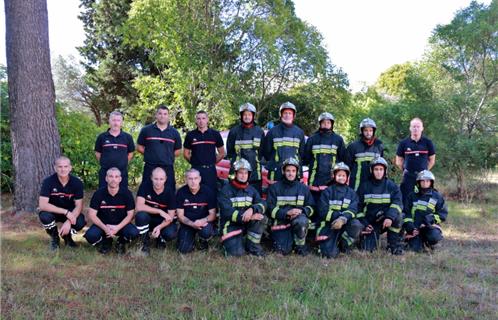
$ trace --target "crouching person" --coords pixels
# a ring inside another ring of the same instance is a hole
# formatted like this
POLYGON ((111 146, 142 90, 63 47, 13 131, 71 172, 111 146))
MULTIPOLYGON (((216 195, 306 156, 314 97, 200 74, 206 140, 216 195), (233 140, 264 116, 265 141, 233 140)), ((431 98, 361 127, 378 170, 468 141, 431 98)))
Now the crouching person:
POLYGON ((127 188, 120 188, 121 176, 120 170, 114 167, 107 170, 106 177, 107 186, 99 189, 93 194, 88 212, 88 216, 93 224, 87 231, 84 236, 91 245, 99 245, 99 253, 106 254, 111 251, 113 241, 113 237, 118 237, 116 248, 118 254, 124 254, 126 251, 126 243, 138 237, 140 232, 131 222, 133 218, 135 205, 132 193, 127 188))
POLYGON ((371 161, 370 166, 370 179, 360 187, 358 191, 359 199, 359 213, 357 217, 364 226, 361 237, 361 249, 372 252, 377 248, 381 234, 387 232, 388 249, 392 254, 397 255, 403 254, 400 237, 401 225, 402 199, 401 193, 399 187, 391 180, 386 177, 388 165, 384 158, 378 157, 371 161))
POLYGON ((264 214, 265 210, 265 205, 258 192, 254 187, 250 185, 248 180, 251 172, 251 166, 249 162, 243 158, 234 162, 233 166, 235 177, 228 185, 224 186, 218 196, 218 201, 220 208, 222 235, 221 239, 227 256, 241 256, 247 253, 257 256, 265 256, 265 252, 261 246, 260 242, 268 220, 264 214), (246 236, 245 247, 244 244, 244 236, 246 236))
POLYGON ((355 217, 358 209, 358 197, 353 189, 347 185, 350 170, 348 166, 341 161, 333 167, 331 172, 332 176, 332 183, 328 188, 323 191, 318 204, 319 228, 317 231, 316 241, 318 242, 320 254, 327 258, 334 258, 338 256, 340 251, 347 253, 359 239, 363 226, 355 217))
POLYGON ((59 248, 60 236, 64 239, 66 246, 73 247, 77 246, 72 237, 72 233, 79 231, 84 227, 86 223, 84 217, 81 213, 83 205, 83 184, 80 179, 70 174, 72 168, 70 160, 66 157, 60 157, 55 160, 54 167, 55 173, 48 177, 43 181, 39 198, 39 218, 45 229, 51 239, 50 246, 50 250, 54 251, 59 248), (59 231, 56 222, 63 223, 59 231))
POLYGON ((408 197, 405 203, 405 215, 403 227, 407 233, 406 239, 411 250, 418 252, 422 251, 425 246, 431 248, 443 239, 442 229, 441 231, 440 223, 446 220, 448 214, 448 210, 443 197, 434 187, 435 177, 429 170, 423 170, 417 175, 416 182, 418 188, 418 192, 412 192, 408 197))
POLYGON ((208 241, 215 233, 213 223, 216 218, 216 198, 212 190, 206 185, 201 185, 201 176, 199 171, 195 169, 191 169, 185 172, 186 185, 179 189, 176 196, 177 211, 178 219, 180 223, 178 234, 177 247, 180 253, 184 254, 193 251, 195 242, 196 235, 200 236, 199 237, 200 250, 208 250, 208 241))
POLYGON ((294 157, 283 161, 282 169, 283 179, 270 186, 267 199, 268 207, 272 219, 271 230, 271 236, 273 243, 273 250, 284 255, 291 253, 294 244, 295 253, 304 256, 308 254, 308 249, 305 243, 307 233, 310 221, 309 219, 313 214, 314 201, 308 187, 303 184, 298 180, 299 163, 294 157))
POLYGON ((140 234, 142 242, 142 246, 141 251, 146 255, 150 255, 150 239, 149 232, 151 231, 152 237, 156 239, 156 247, 162 249, 166 247, 166 242, 175 239, 177 235, 175 190, 168 186, 166 182, 168 178, 164 169, 159 166, 152 171, 151 179, 152 183, 148 181, 142 182, 137 193, 135 222, 140 234))

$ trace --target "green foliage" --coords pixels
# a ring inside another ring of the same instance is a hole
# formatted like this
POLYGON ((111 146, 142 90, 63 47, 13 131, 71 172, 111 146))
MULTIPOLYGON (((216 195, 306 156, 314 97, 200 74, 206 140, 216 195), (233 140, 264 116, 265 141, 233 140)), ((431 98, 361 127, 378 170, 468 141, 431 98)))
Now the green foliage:
POLYGON ((0 159, 1 175, 0 180, 1 191, 5 192, 6 191, 12 192, 13 188, 13 175, 12 148, 10 132, 10 108, 8 98, 8 87, 6 67, 0 64, 0 103, 1 107, 0 122, 0 134, 1 138, 0 151, 0 159))
POLYGON ((58 126, 61 137, 61 153, 71 159, 74 174, 83 180, 86 188, 96 188, 98 185, 98 177, 99 165, 96 159, 94 151, 95 142, 97 135, 101 132, 92 119, 86 113, 65 111, 58 105, 57 112, 57 118, 58 126))

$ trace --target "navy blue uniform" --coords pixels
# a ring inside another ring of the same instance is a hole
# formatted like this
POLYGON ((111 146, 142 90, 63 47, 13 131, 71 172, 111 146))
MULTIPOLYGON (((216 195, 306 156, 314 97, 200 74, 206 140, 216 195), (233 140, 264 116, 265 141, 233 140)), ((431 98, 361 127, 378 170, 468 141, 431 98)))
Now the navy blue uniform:
POLYGON ((407 233, 411 234, 415 228, 419 229, 419 235, 408 240, 409 247, 415 251, 421 251, 424 244, 431 246, 439 242, 443 237, 439 224, 447 219, 448 211, 446 204, 442 195, 436 189, 430 188, 427 190, 421 190, 416 193, 412 192, 405 201, 403 226, 407 233))
POLYGON ((374 229, 371 233, 361 237, 363 250, 373 251, 377 248, 377 244, 381 233, 387 231, 388 246, 392 251, 400 248, 400 230, 402 223, 401 219, 402 205, 402 197, 398 186, 392 180, 385 178, 378 180, 371 178, 364 183, 358 191, 359 201, 359 211, 357 217, 365 228, 370 224, 374 229), (393 224, 385 231, 382 226, 385 219, 390 219, 393 224))
POLYGON ((107 170, 113 167, 118 168, 121 172, 122 180, 119 187, 128 188, 128 154, 134 152, 135 146, 131 135, 121 130, 118 136, 113 136, 108 130, 98 136, 95 145, 95 151, 101 154, 100 160, 99 181, 99 188, 107 186, 105 179, 107 170))
POLYGON ((404 168, 403 179, 400 188, 404 198, 407 198, 412 191, 414 191, 416 183, 416 179, 418 172, 428 169, 429 156, 435 155, 435 147, 431 140, 423 136, 416 142, 409 137, 401 141, 396 152, 397 156, 404 158, 404 168))
POLYGON ((351 173, 349 179, 349 186, 356 191, 358 191, 361 184, 367 181, 370 175, 370 162, 377 157, 383 157, 384 147, 382 141, 378 139, 375 139, 372 144, 368 144, 361 138, 348 145, 346 153, 346 163, 351 169, 351 173))
MULTIPOLYGON (((165 187, 162 193, 158 194, 155 191, 151 183, 142 183, 137 193, 137 197, 141 197, 145 199, 145 204, 151 207, 159 209, 167 213, 170 210, 176 210, 175 191, 165 187)), ((153 214, 143 211, 138 211, 135 217, 135 222, 140 234, 144 234, 154 229, 155 227, 164 222, 164 218, 158 214, 153 214)), ((177 228, 176 219, 161 230, 160 241, 167 241, 175 239, 177 235, 177 228)))
MULTIPOLYGON (((104 224, 117 225, 125 219, 128 211, 134 209, 135 205, 132 193, 127 189, 120 188, 117 194, 113 196, 108 192, 108 188, 104 187, 97 190, 93 195, 90 204, 90 208, 97 211, 97 216, 104 224)), ((103 230, 94 223, 87 231, 84 236, 90 244, 95 245, 104 239, 106 236, 103 230)), ((120 242, 129 241, 139 236, 138 230, 131 222, 122 228, 117 234, 120 242)))
MULTIPOLYGON (((259 126, 253 125, 248 126, 241 124, 230 129, 227 139, 227 156, 232 164, 236 161, 242 158, 248 161, 251 165, 252 171, 248 181, 261 195, 262 171, 260 161, 262 157, 260 150, 261 146, 261 142, 264 136, 264 131, 259 126)), ((231 170, 233 174, 233 167, 231 170)))
POLYGON ((338 255, 339 251, 339 243, 343 249, 350 248, 359 238, 360 233, 364 226, 355 218, 358 210, 359 200, 357 195, 354 190, 346 185, 334 184, 323 191, 317 206, 319 227, 316 233, 316 239, 319 243, 320 253, 326 257, 334 257, 338 255), (340 217, 347 218, 346 224, 340 229, 331 229, 331 223, 340 217))
POLYGON ((289 181, 284 179, 270 186, 268 190, 267 202, 269 214, 271 218, 271 234, 274 250, 285 255, 292 251, 293 243, 297 246, 304 246, 310 218, 314 212, 313 206, 315 205, 313 198, 307 186, 297 181, 289 181), (302 213, 294 219, 290 220, 287 215, 288 211, 294 208, 301 209, 302 213))
POLYGON ((202 178, 201 183, 208 186, 213 191, 215 196, 217 192, 216 156, 217 148, 223 147, 224 143, 220 133, 216 130, 209 128, 204 132, 195 129, 187 133, 184 143, 184 148, 191 150, 191 154, 190 163, 192 167, 200 172, 202 178))
POLYGON ((262 153, 267 161, 268 179, 272 181, 279 181, 283 178, 281 169, 283 161, 290 158, 296 158, 301 164, 304 154, 305 140, 304 131, 295 125, 287 126, 281 123, 271 129, 264 138, 262 148, 262 153))
POLYGON ((266 217, 259 221, 252 220, 248 222, 242 222, 244 212, 252 207, 254 213, 264 214, 266 210, 265 203, 261 198, 256 189, 249 185, 245 184, 239 184, 233 181, 229 184, 224 186, 218 195, 218 201, 220 208, 220 213, 222 232, 221 240, 227 254, 231 256, 240 256, 246 253, 243 243, 243 236, 247 233, 247 241, 246 243, 247 251, 251 252, 251 243, 259 245, 268 220, 266 217))
POLYGON ((144 154, 144 168, 142 180, 150 184, 150 179, 152 172, 155 168, 160 167, 165 170, 167 177, 167 185, 172 190, 176 190, 176 184, 174 171, 175 151, 181 149, 182 144, 180 135, 176 129, 170 125, 162 131, 155 122, 142 128, 138 138, 137 143, 145 147, 144 154))
MULTIPOLYGON (((178 190, 176 196, 176 205, 177 209, 183 209, 185 217, 192 221, 208 217, 210 209, 216 209, 216 198, 211 189, 203 184, 194 196, 187 185, 185 185, 178 190)), ((200 238, 204 240, 209 240, 215 233, 214 227, 212 222, 209 222, 205 227, 200 230, 191 227, 181 223, 178 232, 178 237, 177 248, 182 253, 187 253, 193 251, 195 240, 195 236, 198 232, 200 238)))
MULTIPOLYGON (((71 211, 75 209, 75 201, 78 200, 83 199, 84 187, 82 181, 78 178, 72 175, 69 175, 69 182, 64 186, 62 185, 56 173, 55 173, 44 179, 41 187, 40 196, 49 198, 49 204, 71 211)), ((45 211, 39 211, 39 218, 44 227, 47 231, 55 227, 56 227, 56 222, 64 222, 68 219, 63 215, 45 211)), ((85 219, 83 214, 80 214, 77 219, 75 224, 70 227, 76 231, 81 230, 86 224, 85 219)))
POLYGON ((338 162, 345 161, 345 154, 346 150, 344 144, 343 138, 332 131, 322 132, 324 131, 317 131, 306 141, 303 164, 309 166, 309 177, 308 184, 315 201, 315 203, 318 203, 322 191, 326 189, 331 177, 331 170, 337 161, 338 162))

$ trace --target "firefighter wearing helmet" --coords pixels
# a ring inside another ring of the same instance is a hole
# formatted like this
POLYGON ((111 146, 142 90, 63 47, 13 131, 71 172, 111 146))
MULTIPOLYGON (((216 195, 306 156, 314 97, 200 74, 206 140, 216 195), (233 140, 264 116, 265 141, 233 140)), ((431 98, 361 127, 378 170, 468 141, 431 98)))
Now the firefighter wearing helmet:
POLYGON ((322 192, 317 208, 319 219, 319 227, 316 234, 316 240, 319 246, 319 251, 322 256, 328 258, 336 258, 340 252, 348 253, 356 242, 359 240, 359 235, 364 226, 356 218, 359 201, 355 191, 347 185, 348 178, 350 174, 350 169, 345 163, 340 162, 335 164, 331 171, 332 182, 330 186, 322 192))
POLYGON ((358 189, 359 203, 359 208, 357 217, 364 227, 360 239, 362 249, 370 252, 376 250, 381 234, 387 231, 388 250, 395 255, 400 255, 403 253, 400 241, 402 202, 402 197, 399 187, 391 180, 387 178, 388 164, 384 158, 378 157, 370 162, 370 166, 371 177, 358 189))
MULTIPOLYGON (((226 145, 227 147, 227 156, 231 163, 235 163, 238 159, 244 159, 250 163, 252 170, 248 181, 261 195, 262 189, 262 170, 260 162, 262 157, 260 150, 261 143, 264 136, 264 132, 262 128, 255 124, 256 107, 250 103, 244 103, 239 107, 240 123, 230 129, 227 139, 226 145)), ((231 174, 235 173, 232 170, 231 174)))
POLYGON ((448 214, 448 210, 443 197, 434 187, 435 177, 431 171, 424 170, 418 173, 416 180, 418 191, 411 193, 405 201, 404 212, 403 227, 407 234, 406 239, 410 249, 416 252, 420 252, 426 248, 433 249, 431 248, 443 239, 442 231, 440 226, 441 222, 445 221, 448 214))
POLYGON ((300 164, 295 158, 290 158, 283 161, 282 165, 282 169, 283 178, 269 187, 267 200, 269 216, 271 217, 271 237, 273 244, 273 249, 277 252, 286 255, 292 252, 293 248, 298 255, 308 255, 308 249, 305 242, 309 224, 309 218, 314 214, 314 201, 308 188, 298 180, 298 175, 300 164))
POLYGON ((360 185, 367 181, 369 176, 369 165, 372 160, 378 157, 382 157, 384 148, 382 141, 376 138, 375 134, 377 127, 375 122, 369 118, 364 118, 359 125, 359 138, 355 141, 348 145, 346 153, 347 157, 347 161, 346 162, 351 169, 351 174, 349 184, 355 191, 358 191, 360 185))
POLYGON ((218 195, 218 202, 220 209, 221 228, 222 232, 221 240, 227 256, 241 256, 247 253, 257 256, 264 256, 265 253, 260 244, 262 236, 267 224, 268 219, 265 215, 266 205, 255 188, 249 184, 249 179, 252 169, 251 165, 247 160, 242 158, 234 162, 233 166, 234 176, 230 183, 224 186, 218 195))
POLYGON ((285 102, 279 107, 279 112, 281 123, 280 123, 269 130, 264 140, 262 147, 262 153, 267 161, 268 177, 271 184, 282 179, 282 164, 285 159, 293 158, 298 160, 299 166, 299 171, 301 171, 301 161, 304 154, 305 138, 303 130, 294 124, 294 122, 297 110, 295 105, 290 102, 285 102))

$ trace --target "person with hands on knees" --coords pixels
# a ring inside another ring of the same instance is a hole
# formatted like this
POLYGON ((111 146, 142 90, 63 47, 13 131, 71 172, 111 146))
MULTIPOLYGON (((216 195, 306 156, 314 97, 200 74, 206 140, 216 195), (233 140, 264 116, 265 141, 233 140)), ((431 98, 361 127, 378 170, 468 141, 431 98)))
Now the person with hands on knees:
POLYGON ((106 178, 107 186, 99 189, 93 194, 88 211, 88 217, 93 224, 87 231, 84 236, 89 243, 94 246, 99 245, 99 252, 103 254, 109 253, 112 247, 113 237, 118 237, 116 249, 118 254, 124 254, 126 251, 126 243, 138 237, 139 233, 138 229, 131 223, 134 215, 135 204, 131 191, 120 187, 121 177, 121 171, 114 167, 107 170, 106 178))
POLYGON ((227 256, 241 256, 247 253, 257 256, 264 256, 266 255, 260 243, 264 231, 268 223, 268 219, 264 214, 266 209, 264 200, 262 200, 258 192, 249 182, 249 178, 251 174, 251 165, 246 159, 239 159, 233 165, 233 169, 235 173, 234 179, 228 184, 224 186, 218 196, 218 201, 220 208, 222 235, 221 239, 227 256), (246 236, 245 247, 243 242, 245 234, 246 236))
POLYGON ((440 223, 446 220, 448 214, 448 210, 443 196, 434 188, 435 177, 430 170, 424 170, 418 173, 416 180, 418 191, 410 194, 405 202, 404 211, 405 211, 403 223, 403 227, 407 234, 406 239, 410 249, 416 252, 422 251, 425 246, 431 249, 444 238, 441 230, 440 223))
POLYGON ((152 172, 151 180, 152 184, 146 181, 141 184, 137 193, 136 208, 137 213, 135 217, 136 225, 140 233, 142 241, 142 246, 141 251, 146 255, 150 255, 150 240, 149 231, 151 231, 152 237, 156 239, 156 248, 165 249, 166 242, 175 239, 177 235, 176 212, 175 191, 170 188, 166 182, 168 178, 164 169, 160 167, 156 167, 152 172))
POLYGON ((62 156, 55 159, 54 166, 55 173, 44 179, 42 185, 40 194, 38 207, 39 211, 39 218, 44 228, 51 238, 50 247, 50 251, 56 251, 59 247, 60 240, 59 236, 62 236, 66 245, 73 248, 77 246, 72 238, 72 234, 82 229, 86 224, 84 216, 81 212, 83 207, 83 195, 84 189, 83 184, 80 179, 70 174, 72 167, 69 158, 62 156), (63 222, 59 231, 56 222, 63 222))
POLYGON ((291 253, 294 244, 295 252, 302 256, 308 255, 308 249, 305 242, 310 220, 309 219, 314 213, 313 207, 315 204, 308 187, 300 182, 298 178, 299 167, 299 163, 295 158, 290 158, 283 161, 282 168, 283 179, 270 186, 267 197, 268 211, 272 221, 271 226, 271 236, 273 243, 273 247, 275 251, 284 255, 291 253))
POLYGON ((388 166, 386 159, 379 157, 371 161, 370 165, 371 177, 358 191, 359 201, 359 212, 357 216, 364 228, 360 237, 360 243, 361 249, 372 252, 377 248, 381 234, 387 231, 388 250, 394 255, 399 255, 403 254, 402 248, 400 242, 402 199, 401 193, 399 187, 391 180, 386 177, 388 166))
POLYGON ((350 170, 348 166, 342 162, 335 165, 331 170, 332 184, 322 192, 317 208, 319 219, 319 227, 317 231, 316 240, 318 242, 320 254, 324 257, 329 258, 336 258, 340 251, 347 253, 359 239, 363 226, 355 217, 358 209, 358 197, 354 190, 347 185, 350 170))
POLYGON ((185 254, 194 250, 196 234, 199 236, 199 246, 201 250, 208 250, 208 241, 215 233, 213 222, 216 220, 216 197, 211 189, 206 185, 201 183, 201 176, 199 171, 195 169, 191 169, 185 172, 186 185, 179 189, 176 196, 177 213, 180 224, 178 232, 177 247, 180 253, 185 254))

